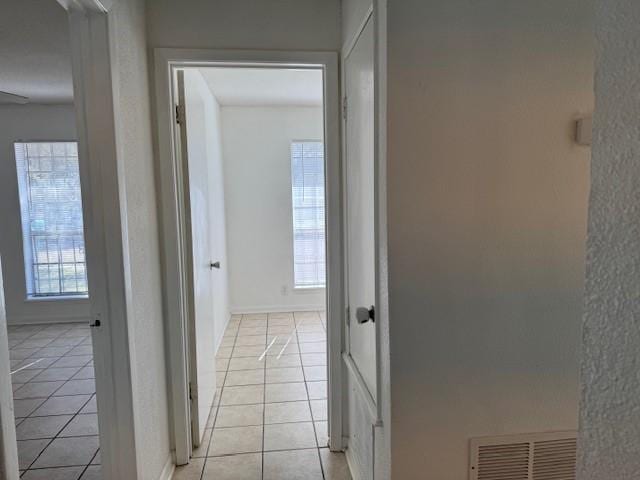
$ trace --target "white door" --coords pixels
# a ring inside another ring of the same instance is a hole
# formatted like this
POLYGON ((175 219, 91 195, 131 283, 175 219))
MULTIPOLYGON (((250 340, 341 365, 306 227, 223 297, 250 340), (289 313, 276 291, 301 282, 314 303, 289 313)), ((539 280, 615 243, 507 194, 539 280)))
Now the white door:
POLYGON ((349 320, 349 352, 372 397, 376 398, 376 332, 374 320, 375 288, 374 155, 374 45, 373 26, 371 18, 345 61, 345 79, 347 103, 346 130, 346 189, 347 217, 347 260, 349 320))
POLYGON ((0 478, 7 480, 19 480, 19 469, 17 448, 12 386, 10 374, 10 367, 7 326, 5 313, 2 268, 0 263, 0 478))
POLYGON ((187 325, 188 338, 192 441, 194 447, 199 446, 203 438, 208 417, 213 405, 216 390, 213 274, 215 270, 212 265, 215 261, 211 258, 212 242, 209 226, 210 216, 210 201, 209 180, 206 147, 206 132, 202 131, 204 124, 204 102, 195 84, 197 71, 178 71, 178 96, 180 108, 180 137, 185 198, 186 240, 186 262, 188 293, 190 302, 187 325))

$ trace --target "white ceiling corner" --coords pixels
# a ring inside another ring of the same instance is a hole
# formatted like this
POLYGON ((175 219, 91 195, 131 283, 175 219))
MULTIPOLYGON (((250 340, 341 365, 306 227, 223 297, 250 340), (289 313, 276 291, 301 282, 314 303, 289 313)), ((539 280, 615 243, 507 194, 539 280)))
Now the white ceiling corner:
MULTIPOLYGON (((0 5, 0 79, 0 91, 29 98, 29 103, 71 103, 73 99, 70 47, 67 13, 55 0, 1 0, 0 5)), ((5 101, 0 99, 0 103, 13 103, 5 101)))
POLYGON ((317 69, 254 68, 236 67, 207 67, 198 69, 221 106, 321 106, 323 98, 322 71, 317 69))

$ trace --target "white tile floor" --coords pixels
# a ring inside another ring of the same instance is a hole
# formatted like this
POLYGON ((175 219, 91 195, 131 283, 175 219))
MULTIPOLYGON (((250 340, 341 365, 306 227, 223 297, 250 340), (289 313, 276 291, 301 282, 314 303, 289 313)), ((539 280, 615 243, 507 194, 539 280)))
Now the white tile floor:
POLYGON ((203 445, 194 452, 194 457, 189 465, 177 469, 173 480, 352 480, 343 454, 332 453, 327 449, 327 392, 326 323, 324 312, 295 312, 286 313, 233 316, 219 350, 216 365, 219 389, 216 404, 211 414, 203 445))
POLYGON ((19 458, 22 480, 91 480, 100 478, 100 465, 92 349, 89 326, 76 324, 55 324, 49 325, 8 326, 8 330, 19 458))

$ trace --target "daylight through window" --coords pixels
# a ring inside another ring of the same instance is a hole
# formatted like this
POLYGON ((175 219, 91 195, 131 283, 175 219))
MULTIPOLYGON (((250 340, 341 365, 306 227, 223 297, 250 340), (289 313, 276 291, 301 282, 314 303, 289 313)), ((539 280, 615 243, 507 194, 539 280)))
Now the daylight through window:
POLYGON ((58 296, 86 296, 88 292, 87 283, 80 183, 77 146, 77 142, 30 142, 26 143, 15 143, 15 151, 21 210, 27 295, 31 297, 58 296))
POLYGON ((324 147, 322 142, 316 141, 301 141, 292 143, 291 148, 293 216, 293 229, 294 243, 293 247, 294 265, 294 288, 317 288, 325 286, 326 269, 325 264, 325 192, 324 169, 324 147))

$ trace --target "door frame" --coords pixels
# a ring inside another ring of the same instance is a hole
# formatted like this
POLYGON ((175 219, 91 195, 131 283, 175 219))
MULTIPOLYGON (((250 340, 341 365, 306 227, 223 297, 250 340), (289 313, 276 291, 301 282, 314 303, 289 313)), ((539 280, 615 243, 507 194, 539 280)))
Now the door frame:
POLYGON ((19 480, 19 464, 15 423, 13 393, 10 370, 10 359, 3 283, 2 262, 0 257, 0 373, 0 476, 6 480, 19 480))
POLYGON ((105 479, 136 478, 138 471, 134 424, 133 393, 131 379, 131 353, 129 348, 127 298, 131 293, 125 274, 127 247, 122 241, 126 226, 122 217, 125 199, 120 194, 122 183, 118 175, 118 161, 115 123, 118 113, 115 109, 111 51, 116 40, 113 34, 115 15, 111 13, 116 0, 56 0, 67 11, 70 31, 71 59, 79 157, 79 166, 82 189, 83 215, 89 295, 93 344, 102 475, 105 479))
POLYGON ((242 67, 310 68, 322 70, 324 79, 324 128, 326 183, 327 273, 326 306, 327 310, 329 439, 331 450, 339 451, 344 449, 342 426, 343 408, 343 363, 344 287, 342 181, 340 130, 340 104, 338 62, 338 54, 334 52, 315 52, 186 49, 159 48, 154 50, 157 130, 162 230, 165 315, 168 353, 172 434, 176 453, 176 465, 189 463, 191 450, 188 390, 188 362, 186 320, 187 292, 185 288, 185 273, 184 190, 181 185, 182 168, 180 154, 176 147, 175 97, 172 85, 175 70, 186 67, 227 66, 242 67))

